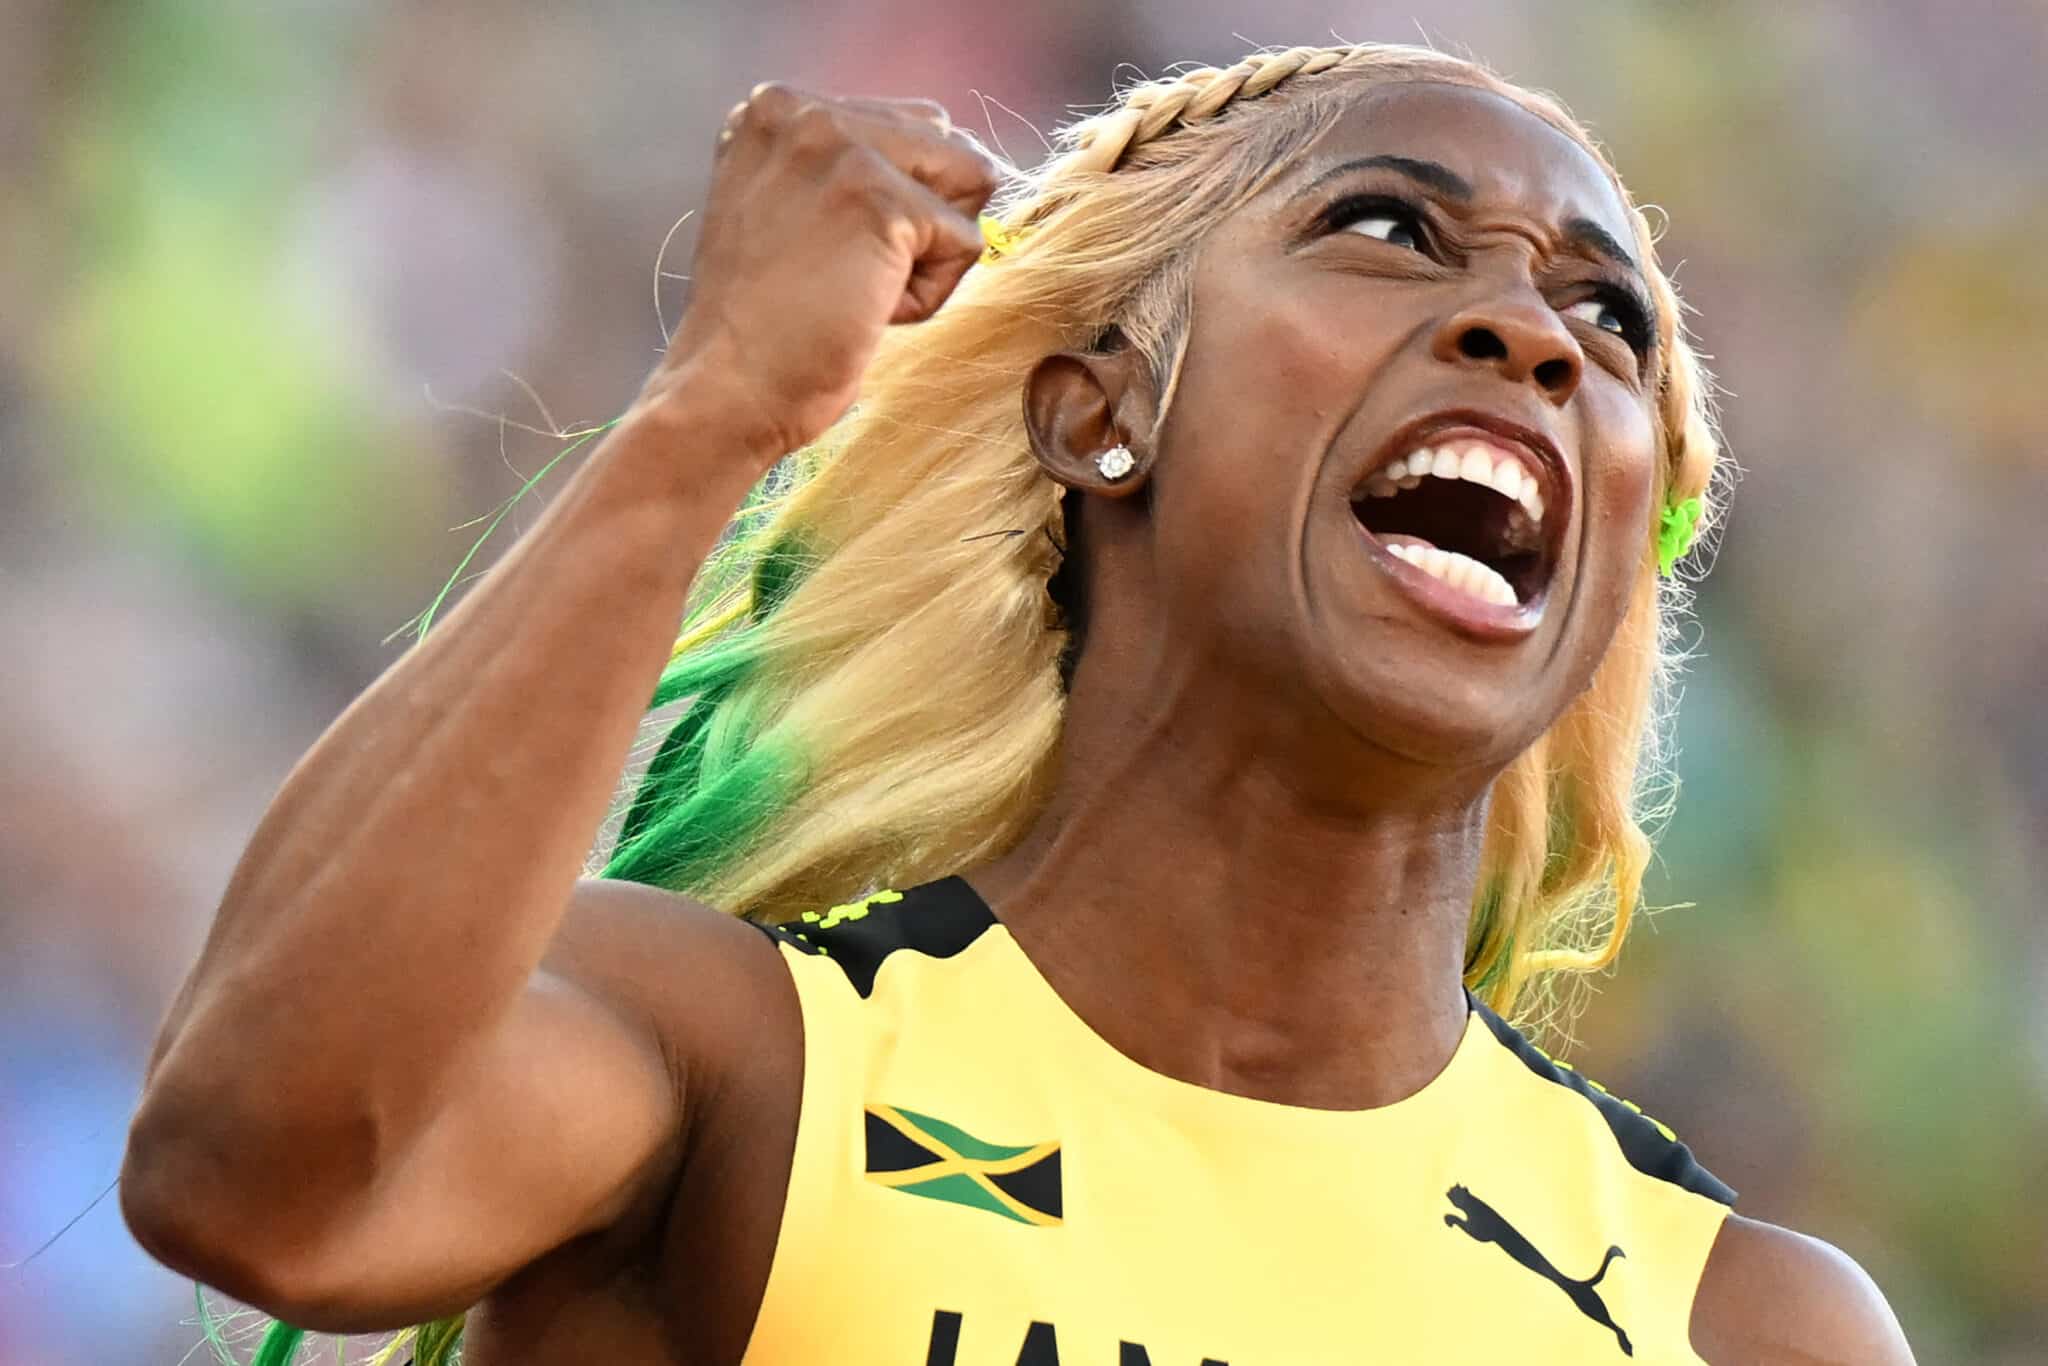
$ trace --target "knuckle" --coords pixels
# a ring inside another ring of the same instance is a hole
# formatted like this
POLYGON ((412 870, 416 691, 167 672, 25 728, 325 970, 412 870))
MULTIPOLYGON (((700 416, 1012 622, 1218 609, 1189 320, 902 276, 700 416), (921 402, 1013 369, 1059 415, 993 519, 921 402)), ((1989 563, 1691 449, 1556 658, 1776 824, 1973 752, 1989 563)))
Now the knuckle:
POLYGON ((837 110, 827 104, 809 101, 788 118, 788 127, 791 144, 799 150, 816 153, 843 146, 847 141, 837 110))
POLYGON ((843 142, 838 147, 824 180, 838 194, 872 198, 883 187, 887 166, 883 159, 870 147, 855 142, 843 142))
POLYGON ((990 158, 976 149, 965 148, 958 155, 958 175, 962 182, 983 194, 991 193, 1002 183, 999 169, 990 158))
POLYGON ((748 106, 747 102, 742 101, 731 108, 721 122, 714 144, 714 154, 723 154, 745 125, 748 106))
POLYGON ((917 211, 896 196, 873 195, 866 202, 871 228, 880 236, 893 242, 914 245, 922 236, 917 211))
POLYGON ((889 192, 883 164, 871 150, 858 145, 844 147, 832 160, 822 179, 821 189, 826 201, 842 211, 856 213, 871 224, 885 225, 898 214, 897 197, 889 192))
POLYGON ((802 96, 791 87, 781 82, 769 81, 755 86, 746 99, 736 109, 744 120, 756 123, 774 125, 786 120, 804 103, 802 96))

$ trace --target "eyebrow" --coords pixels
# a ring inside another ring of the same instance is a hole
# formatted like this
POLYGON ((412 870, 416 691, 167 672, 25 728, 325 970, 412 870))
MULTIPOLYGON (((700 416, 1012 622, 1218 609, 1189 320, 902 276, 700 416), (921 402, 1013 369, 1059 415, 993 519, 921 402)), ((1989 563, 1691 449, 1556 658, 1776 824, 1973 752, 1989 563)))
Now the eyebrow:
POLYGON ((1628 269, 1639 276, 1642 272, 1633 257, 1609 232, 1589 219, 1573 218, 1564 225, 1565 236, 1567 240, 1628 269))
POLYGON ((1335 179, 1365 169, 1390 169, 1460 201, 1468 201, 1474 197, 1475 192, 1471 183, 1442 164, 1432 161, 1393 155, 1376 155, 1346 161, 1319 174, 1298 193, 1306 195, 1335 179))

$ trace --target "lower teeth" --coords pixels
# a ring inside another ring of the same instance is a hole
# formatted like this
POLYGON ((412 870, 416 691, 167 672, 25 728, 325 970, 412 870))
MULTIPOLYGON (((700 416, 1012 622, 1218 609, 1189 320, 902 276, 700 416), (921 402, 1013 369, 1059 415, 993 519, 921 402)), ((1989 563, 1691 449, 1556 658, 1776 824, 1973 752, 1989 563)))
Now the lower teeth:
POLYGON ((1494 605, 1514 605, 1519 600, 1512 586, 1496 571, 1482 562, 1459 553, 1432 546, 1398 542, 1386 546, 1390 553, 1459 590, 1494 605))

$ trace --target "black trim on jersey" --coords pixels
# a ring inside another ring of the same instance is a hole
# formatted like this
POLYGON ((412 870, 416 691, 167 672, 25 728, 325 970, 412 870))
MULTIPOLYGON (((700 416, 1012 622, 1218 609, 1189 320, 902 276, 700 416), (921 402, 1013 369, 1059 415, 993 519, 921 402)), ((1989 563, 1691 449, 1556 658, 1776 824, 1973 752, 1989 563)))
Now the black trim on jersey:
POLYGON ((987 905, 964 880, 956 876, 904 890, 900 900, 871 904, 860 918, 843 920, 827 929, 800 922, 779 926, 758 926, 773 938, 806 954, 824 954, 840 966, 862 999, 871 996, 879 965, 893 952, 907 951, 945 960, 963 951, 997 922, 987 905))
POLYGON ((1637 1171, 1726 1205, 1733 1205, 1738 1194, 1698 1163, 1685 1143, 1666 1137, 1654 1121, 1593 1084, 1575 1070, 1559 1066, 1468 992, 1469 1003, 1501 1044, 1510 1050, 1536 1075, 1578 1093, 1593 1104, 1611 1130, 1625 1158, 1637 1171))

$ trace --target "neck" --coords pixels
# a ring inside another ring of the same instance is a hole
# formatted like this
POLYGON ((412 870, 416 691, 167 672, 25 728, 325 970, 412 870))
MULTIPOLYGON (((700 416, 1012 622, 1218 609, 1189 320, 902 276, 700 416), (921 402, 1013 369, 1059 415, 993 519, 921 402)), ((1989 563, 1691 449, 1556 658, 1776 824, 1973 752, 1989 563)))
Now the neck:
MULTIPOLYGON (((1411 1095, 1443 1069, 1464 1030, 1462 971, 1467 921, 1480 864, 1490 776, 1453 778, 1381 752, 1346 753, 1341 790, 1330 780, 1339 767, 1310 761, 1305 736, 1245 735, 1245 717, 1275 715, 1273 706, 1230 697, 1194 706, 1195 690, 1154 689, 1145 703, 1071 710, 1062 747, 1062 780, 1048 809, 1017 849, 968 876, 1057 991, 1109 1043, 1155 1071, 1219 1090, 1315 1108, 1367 1109, 1411 1095)), ((1213 672, 1198 690, 1215 699, 1213 672)))

